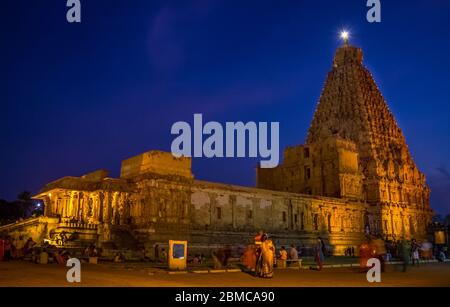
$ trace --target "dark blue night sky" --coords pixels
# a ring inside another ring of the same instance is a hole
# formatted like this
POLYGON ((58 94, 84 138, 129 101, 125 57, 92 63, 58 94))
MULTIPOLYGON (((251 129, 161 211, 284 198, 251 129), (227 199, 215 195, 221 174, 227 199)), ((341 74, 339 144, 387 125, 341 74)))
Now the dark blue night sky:
MULTIPOLYGON (((193 121, 193 113, 203 113, 204 121, 280 121, 280 151, 286 146, 303 143, 318 99, 335 50, 340 44, 338 32, 345 27, 352 33, 351 43, 363 48, 365 60, 404 133, 418 167, 425 173, 432 190, 432 206, 439 214, 450 212, 450 24, 450 0, 416 1, 382 1, 382 23, 370 25, 366 20, 366 0, 342 1, 319 0, 297 1, 240 1, 234 0, 212 1, 118 1, 82 0, 82 24, 66 23, 66 0, 1 0, 0 5, 1 44, 0 51, 1 74, 0 91, 0 197, 10 200, 23 190, 37 191, 48 182, 67 175, 77 176, 101 168, 109 169, 112 176, 118 176, 121 160, 152 149, 169 150, 173 137, 169 129, 176 120, 193 121)), ((194 175, 200 179, 254 186, 256 159, 193 159, 194 175)))

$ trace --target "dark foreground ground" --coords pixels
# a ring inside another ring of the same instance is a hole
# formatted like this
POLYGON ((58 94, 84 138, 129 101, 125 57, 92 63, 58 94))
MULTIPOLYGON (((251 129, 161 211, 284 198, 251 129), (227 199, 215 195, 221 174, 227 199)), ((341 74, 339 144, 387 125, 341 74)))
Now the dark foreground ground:
POLYGON ((81 271, 81 283, 70 283, 66 281, 66 275, 68 268, 55 264, 42 265, 19 261, 12 262, 0 262, 0 286, 6 287, 11 286, 141 286, 158 286, 181 287, 185 286, 232 287, 248 286, 263 287, 279 287, 288 286, 293 287, 314 286, 445 286, 450 287, 450 262, 444 263, 433 263, 411 268, 405 273, 401 272, 400 268, 395 265, 387 265, 387 272, 382 274, 380 283, 368 283, 365 274, 358 273, 356 268, 327 268, 320 272, 308 270, 288 269, 276 269, 274 279, 261 279, 242 272, 214 273, 203 273, 169 274, 165 271, 151 268, 144 264, 82 264, 81 271))

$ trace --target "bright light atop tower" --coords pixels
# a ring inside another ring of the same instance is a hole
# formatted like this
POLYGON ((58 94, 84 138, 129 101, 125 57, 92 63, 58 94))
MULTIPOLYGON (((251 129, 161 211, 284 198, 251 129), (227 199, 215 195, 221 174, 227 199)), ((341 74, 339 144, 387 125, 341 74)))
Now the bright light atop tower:
POLYGON ((347 43, 349 38, 349 34, 348 32, 344 30, 343 32, 342 30, 340 37, 341 35, 341 37, 344 41, 345 42, 347 43))

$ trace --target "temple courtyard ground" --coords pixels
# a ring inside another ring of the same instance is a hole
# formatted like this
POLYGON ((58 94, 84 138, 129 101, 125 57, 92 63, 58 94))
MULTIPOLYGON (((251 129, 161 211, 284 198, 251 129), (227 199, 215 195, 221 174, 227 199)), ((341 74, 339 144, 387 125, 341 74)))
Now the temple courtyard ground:
POLYGON ((48 286, 90 286, 123 286, 127 287, 132 286, 144 287, 148 286, 189 287, 239 287, 243 286, 258 287, 264 287, 339 286, 441 286, 450 287, 450 262, 444 263, 431 263, 416 267, 410 267, 406 273, 401 272, 401 267, 397 265, 387 265, 387 272, 381 274, 381 283, 369 283, 366 279, 366 274, 358 273, 357 267, 327 268, 322 271, 317 271, 301 269, 275 269, 274 279, 260 279, 243 272, 169 274, 164 269, 152 268, 147 264, 143 263, 130 264, 126 263, 116 264, 112 263, 90 264, 81 264, 81 283, 69 283, 66 279, 67 267, 55 264, 41 265, 23 261, 12 261, 10 262, 0 262, 0 286, 4 287, 17 286, 33 286, 37 287, 48 286))

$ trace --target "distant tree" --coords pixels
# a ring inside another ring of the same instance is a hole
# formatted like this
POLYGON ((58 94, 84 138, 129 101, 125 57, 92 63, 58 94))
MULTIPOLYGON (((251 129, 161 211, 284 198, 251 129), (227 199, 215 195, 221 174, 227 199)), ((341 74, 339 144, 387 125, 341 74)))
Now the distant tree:
POLYGON ((438 223, 442 224, 444 223, 444 219, 442 215, 438 214, 434 215, 432 218, 432 222, 434 223, 438 223))
POLYGON ((17 200, 13 202, 17 210, 16 212, 17 212, 19 218, 26 218, 30 216, 31 216, 33 209, 34 211, 35 204, 31 197, 32 196, 31 192, 27 191, 24 191, 19 194, 18 193, 17 200))
POLYGON ((32 198, 32 193, 28 191, 24 191, 19 194, 18 193, 17 200, 26 202, 30 202, 32 201, 31 196, 32 198))
POLYGON ((16 207, 10 202, 4 200, 0 200, 0 223, 2 224, 6 224, 10 223, 14 221, 14 217, 19 216, 19 211, 17 207, 16 207))
POLYGON ((444 220, 445 225, 450 226, 450 214, 447 214, 445 218, 445 222, 444 220))
POLYGON ((28 191, 23 191, 17 196, 17 200, 10 202, 4 200, 0 200, 0 225, 12 223, 20 219, 25 219, 30 217, 34 215, 38 216, 43 214, 43 206, 37 206, 37 202, 31 198, 32 194, 28 191))
POLYGON ((0 199, 0 225, 4 224, 6 220, 9 215, 9 204, 6 200, 0 199))

